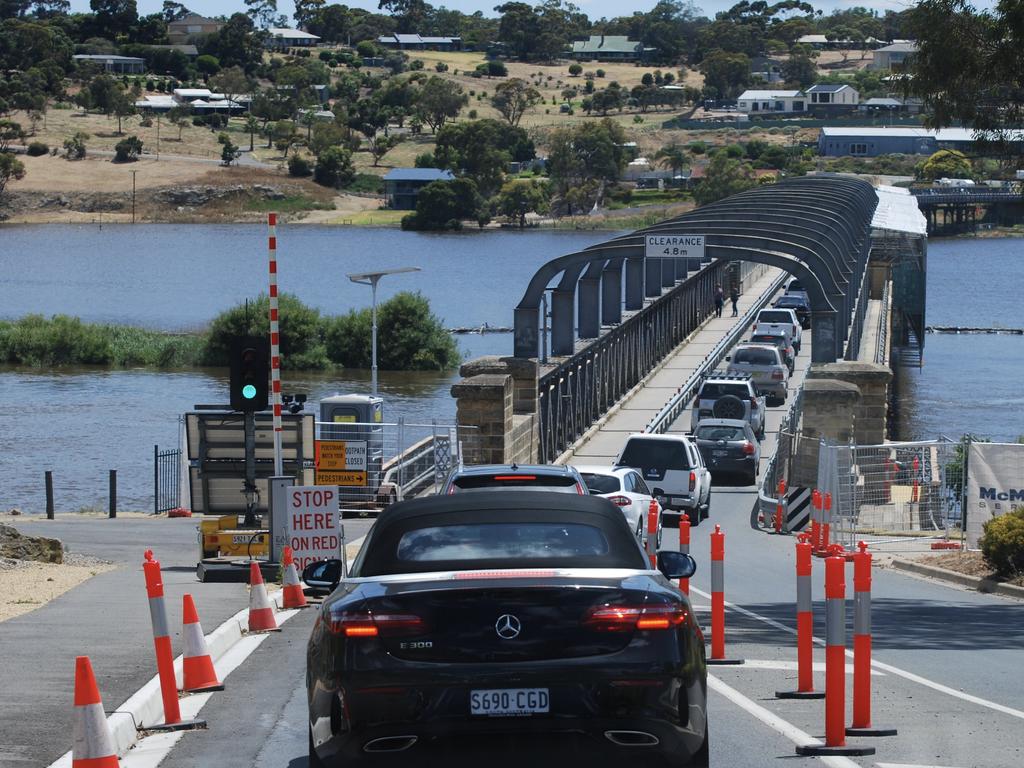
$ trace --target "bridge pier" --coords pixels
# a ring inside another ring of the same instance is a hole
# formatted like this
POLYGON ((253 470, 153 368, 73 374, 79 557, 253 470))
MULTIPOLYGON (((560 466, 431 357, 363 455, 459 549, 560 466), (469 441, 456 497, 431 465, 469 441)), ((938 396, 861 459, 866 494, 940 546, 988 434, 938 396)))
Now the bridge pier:
POLYGON ((622 258, 617 258, 609 261, 602 271, 601 276, 601 321, 603 325, 612 325, 620 323, 622 319, 622 258))

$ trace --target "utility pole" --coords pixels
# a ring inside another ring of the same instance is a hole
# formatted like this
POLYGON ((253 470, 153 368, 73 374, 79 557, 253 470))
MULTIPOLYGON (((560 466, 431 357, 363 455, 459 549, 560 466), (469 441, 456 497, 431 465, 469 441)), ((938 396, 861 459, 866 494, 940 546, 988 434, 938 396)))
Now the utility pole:
POLYGON ((161 113, 157 112, 157 124, 156 147, 156 160, 159 161, 160 141, 160 114, 161 113))
POLYGON ((135 224, 136 222, 136 177, 137 171, 133 169, 131 172, 133 177, 132 182, 132 223, 135 224))

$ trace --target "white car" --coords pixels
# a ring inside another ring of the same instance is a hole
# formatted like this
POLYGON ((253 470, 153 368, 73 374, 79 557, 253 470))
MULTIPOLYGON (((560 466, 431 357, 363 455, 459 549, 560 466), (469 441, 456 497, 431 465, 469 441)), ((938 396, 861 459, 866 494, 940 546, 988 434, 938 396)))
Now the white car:
POLYGON ((661 544, 661 508, 637 470, 629 467, 613 467, 594 465, 575 465, 591 495, 604 497, 620 508, 633 531, 642 544, 646 544, 647 530, 647 518, 652 500, 658 506, 657 545, 661 544))
POLYGON ((711 475, 695 445, 690 438, 681 434, 660 434, 638 433, 629 435, 614 464, 618 466, 632 467, 638 471, 645 483, 662 502, 664 522, 670 527, 676 527, 683 511, 688 514, 691 525, 695 527, 709 516, 711 495, 711 475))
POLYGON ((793 309, 767 308, 760 311, 755 321, 754 334, 782 332, 787 335, 796 354, 800 353, 802 338, 802 327, 793 309))

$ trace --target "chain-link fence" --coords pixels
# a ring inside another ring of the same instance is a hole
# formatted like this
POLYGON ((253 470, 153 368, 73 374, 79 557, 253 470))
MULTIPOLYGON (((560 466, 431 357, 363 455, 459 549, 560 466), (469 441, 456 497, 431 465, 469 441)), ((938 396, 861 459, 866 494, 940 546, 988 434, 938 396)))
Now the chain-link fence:
POLYGON ((864 539, 875 544, 906 542, 912 539, 960 537, 963 505, 964 451, 962 443, 942 438, 932 441, 893 443, 869 446, 820 444, 817 488, 824 494, 831 494, 831 523, 833 540, 852 549, 858 540, 864 539))

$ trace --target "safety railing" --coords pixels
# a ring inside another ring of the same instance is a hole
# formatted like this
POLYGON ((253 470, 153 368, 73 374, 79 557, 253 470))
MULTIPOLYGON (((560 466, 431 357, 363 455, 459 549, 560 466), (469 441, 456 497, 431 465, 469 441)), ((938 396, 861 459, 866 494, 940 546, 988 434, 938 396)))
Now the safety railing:
POLYGON ((789 464, 796 455, 800 436, 800 424, 802 417, 804 392, 801 386, 782 420, 776 434, 775 450, 762 473, 762 481, 758 495, 758 503, 761 514, 759 519, 766 522, 771 520, 779 500, 776 495, 780 479, 789 481, 789 464))
POLYGON ((182 452, 180 448, 164 450, 160 450, 159 445, 154 445, 153 459, 154 465, 154 514, 160 514, 181 507, 180 489, 182 452))
POLYGON ((575 441, 679 344, 714 314, 714 285, 723 283, 729 262, 713 261, 689 277, 541 377, 538 383, 538 423, 539 439, 538 458, 543 463, 552 461, 575 441))
POLYGON ((856 297, 856 305, 854 309, 853 318, 847 340, 844 359, 849 360, 856 360, 859 354, 862 335, 868 306, 870 302, 870 293, 868 288, 870 273, 865 268, 856 297))
POLYGON ((888 344, 891 307, 891 280, 886 279, 884 282, 876 347, 874 355, 874 363, 889 365, 889 349, 888 344))
POLYGON ((788 278, 788 273, 782 273, 759 297, 729 333, 720 339, 695 370, 674 395, 651 420, 643 430, 649 433, 664 433, 669 427, 687 408, 690 402, 696 394, 704 378, 718 367, 731 349, 747 331, 756 318, 758 312, 766 306, 788 278))

